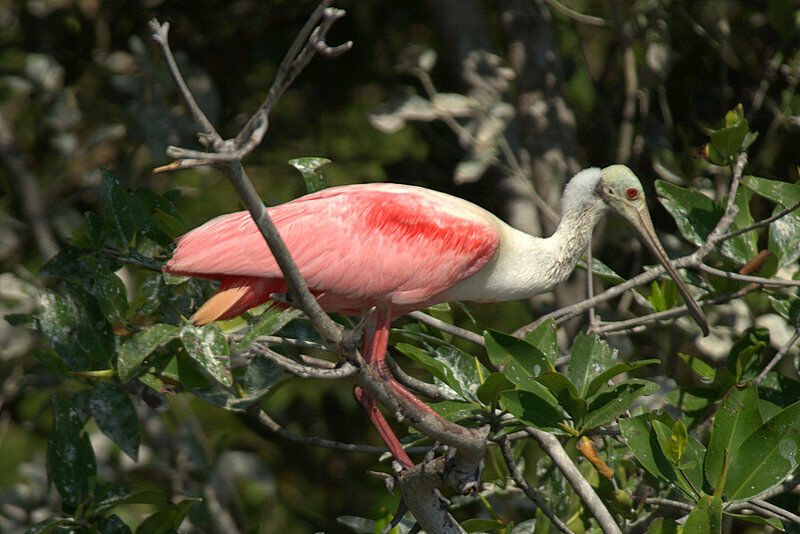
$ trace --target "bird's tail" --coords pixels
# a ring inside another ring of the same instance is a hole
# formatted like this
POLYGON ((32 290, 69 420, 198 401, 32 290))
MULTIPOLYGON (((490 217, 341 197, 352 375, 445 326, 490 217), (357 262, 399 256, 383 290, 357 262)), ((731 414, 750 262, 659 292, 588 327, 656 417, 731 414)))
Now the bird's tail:
POLYGON ((249 309, 267 302, 271 294, 286 292, 286 283, 282 280, 247 277, 231 277, 223 280, 217 290, 195 313, 191 318, 192 323, 199 326, 205 325, 215 321, 229 319, 237 316, 249 309))

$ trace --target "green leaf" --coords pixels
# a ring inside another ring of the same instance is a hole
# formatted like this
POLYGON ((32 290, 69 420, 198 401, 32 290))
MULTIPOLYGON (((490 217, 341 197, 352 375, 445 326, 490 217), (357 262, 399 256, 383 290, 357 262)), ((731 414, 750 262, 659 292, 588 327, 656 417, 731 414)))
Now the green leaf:
POLYGON ((574 421, 576 426, 580 426, 587 409, 587 405, 586 400, 580 397, 575 387, 563 373, 555 372, 546 372, 535 379, 545 386, 553 395, 574 421))
POLYGON ((547 371, 555 370, 548 358, 538 348, 527 341, 498 331, 488 330, 483 333, 486 344, 486 349, 491 362, 498 367, 505 367, 514 362, 530 376, 537 376, 547 371))
POLYGON ((759 396, 761 400, 761 406, 762 420, 770 418, 765 416, 763 409, 764 401, 768 401, 778 406, 782 409, 787 407, 800 399, 800 382, 777 372, 771 370, 762 380, 759 384, 758 389, 759 396))
POLYGON ((749 131, 748 121, 743 118, 735 122, 727 121, 729 125, 725 127, 715 131, 710 134, 711 145, 709 151, 709 155, 712 162, 718 165, 729 165, 733 162, 733 158, 739 154, 744 148, 745 140, 749 131))
POLYGON ((713 381, 716 372, 714 368, 709 365, 699 358, 683 353, 678 353, 678 355, 690 368, 694 372, 700 377, 709 381, 713 381))
POLYGON ((87 257, 86 261, 91 271, 90 275, 91 285, 90 293, 94 296, 103 314, 113 323, 118 323, 123 322, 123 317, 127 311, 127 292, 122 280, 93 257, 87 257))
POLYGON ((441 416, 450 421, 456 422, 464 419, 473 417, 479 410, 472 403, 463 401, 443 401, 429 405, 441 416))
POLYGON ((616 364, 607 369, 592 379, 587 389, 586 398, 589 399, 597 392, 607 387, 607 382, 620 374, 633 371, 648 365, 657 364, 662 362, 658 359, 647 359, 636 361, 616 364))
POLYGON ((97 468, 95 457, 88 435, 83 428, 83 421, 70 400, 56 394, 53 398, 54 419, 47 446, 47 470, 49 479, 52 480, 64 503, 72 507, 76 507, 90 498, 94 487, 97 468))
POLYGON ((770 345, 770 334, 767 328, 760 326, 754 326, 747 329, 734 343, 729 352, 727 360, 727 367, 734 375, 736 383, 740 382, 749 377, 749 375, 755 375, 759 367, 759 357, 765 349, 768 349, 770 345))
POLYGON ((739 521, 743 521, 762 526, 768 526, 778 531, 783 532, 785 531, 782 521, 776 517, 766 518, 756 515, 734 514, 736 513, 722 512, 726 517, 730 517, 739 521))
POLYGON ((442 347, 435 352, 435 356, 430 355, 415 346, 403 343, 398 343, 395 348, 421 365, 444 384, 453 392, 464 400, 476 402, 475 392, 480 384, 478 377, 478 369, 480 365, 474 357, 449 347, 442 347))
POLYGON ((124 383, 134 378, 142 362, 155 350, 159 347, 166 344, 179 335, 180 328, 172 325, 164 324, 156 324, 138 333, 121 343, 117 360, 117 374, 124 383))
POLYGON ((667 483, 677 484, 677 475, 661 449, 655 432, 651 430, 650 415, 646 413, 632 418, 620 419, 619 423, 622 436, 640 464, 655 477, 667 483))
POLYGON ((633 379, 618 384, 608 391, 596 396, 589 404, 583 423, 583 431, 598 427, 616 419, 619 415, 631 408, 639 397, 653 394, 660 389, 659 385, 650 381, 637 379, 633 379))
POLYGON ((508 379, 504 373, 496 372, 489 375, 481 385, 477 388, 476 393, 477 398, 485 405, 490 406, 496 404, 497 399, 502 392, 507 390, 514 389, 514 384, 508 379))
MULTIPOLYGON (((592 273, 609 282, 615 285, 623 282, 626 280, 609 267, 596 258, 592 258, 592 273)), ((576 268, 586 271, 587 267, 586 259, 582 258, 576 263, 576 268)))
MULTIPOLYGON (((661 450, 673 467, 678 487, 683 490, 686 495, 692 498, 698 498, 693 489, 701 490, 703 483, 703 471, 702 462, 705 455, 705 448, 693 436, 688 436, 685 452, 680 460, 676 460, 674 455, 670 453, 672 431, 671 427, 659 420, 652 420, 651 423, 661 450)), ((671 420, 667 415, 666 419, 671 420)))
POLYGON ((145 519, 139 526, 136 531, 137 534, 171 534, 176 533, 178 528, 183 521, 189 511, 190 508, 198 499, 185 499, 179 503, 172 505, 168 508, 157 512, 145 519))
POLYGON ((38 304, 38 318, 41 331, 51 346, 58 354, 63 362, 73 370, 83 370, 88 364, 88 355, 81 351, 73 351, 74 333, 78 328, 77 312, 70 301, 45 288, 40 294, 38 304))
POLYGON ((726 450, 729 457, 738 446, 762 424, 757 389, 752 382, 745 385, 732 387, 723 397, 714 417, 708 449, 704 464, 706 479, 712 484, 721 478, 726 450))
MULTIPOLYGON (((769 227, 768 249, 778 256, 778 266, 782 268, 792 264, 800 258, 800 249, 797 245, 800 240, 800 217, 795 213, 790 213, 771 223, 769 227)), ((781 206, 775 206, 772 216, 783 210, 781 206)))
MULTIPOLYGON (((500 406, 514 416, 523 423, 545 431, 564 436, 565 431, 558 425, 564 418, 554 401, 529 391, 514 390, 503 392, 500 397, 500 406)), ((544 391, 548 390, 542 387, 544 391)))
POLYGON ((676 464, 680 465, 680 461, 686 449, 688 438, 688 434, 685 426, 679 418, 673 426, 668 444, 668 452, 670 457, 674 460, 676 464))
POLYGON ((727 499, 731 501, 745 500, 758 495, 782 482, 785 477, 793 472, 800 463, 800 400, 783 410, 765 422, 748 436, 737 450, 731 453, 727 478, 725 488, 727 499))
POLYGON ((70 246, 65 248, 43 265, 39 271, 41 275, 66 279, 81 280, 89 276, 89 270, 84 260, 87 254, 87 250, 70 246))
POLYGON ((659 517, 652 521, 649 526, 646 534, 678 534, 679 525, 675 521, 659 517))
POLYGON ((327 187, 326 181, 320 169, 325 165, 331 163, 330 159, 319 157, 303 157, 289 160, 289 164, 296 168, 301 174, 306 184, 307 192, 312 193, 327 187))
POLYGON ((302 315, 302 311, 297 309, 291 309, 283 310, 271 309, 264 313, 251 325, 246 333, 240 341, 234 345, 234 350, 242 350, 248 347, 260 336, 273 335, 284 327, 293 320, 302 315))
POLYGON ((127 250, 136 231, 136 227, 133 216, 128 194, 124 191, 115 177, 107 169, 100 167, 103 180, 104 206, 105 222, 117 244, 118 249, 127 250))
POLYGON ((720 534, 722 523, 722 502, 720 498, 702 494, 694 508, 690 513, 684 525, 683 534, 720 534))
POLYGON ((97 381, 92 389, 89 401, 89 409, 100 430, 134 461, 138 461, 138 451, 140 440, 140 422, 134 406, 128 394, 118 386, 97 381))
MULTIPOLYGON (((796 261, 800 256, 800 247, 796 247, 800 223, 800 215, 795 211, 770 224, 769 250, 779 256, 779 266, 786 266, 796 261)), ((800 201, 800 185, 776 180, 770 180, 750 175, 742 176, 741 183, 759 195, 772 201, 781 206, 774 211, 780 211, 793 205, 800 201)))
POLYGON ((585 398, 592 380, 612 366, 617 358, 617 351, 611 349, 607 343, 595 335, 588 335, 581 333, 575 341, 571 350, 568 373, 568 378, 575 386, 580 396, 585 398))
POLYGON ((227 362, 229 355, 229 349, 223 333, 215 323, 202 327, 196 327, 189 325, 184 325, 179 333, 179 337, 187 353, 198 365, 202 371, 214 380, 225 386, 230 386, 234 383, 228 366, 223 361, 227 362))
POLYGON ((558 356, 557 333, 557 326, 554 319, 550 318, 541 323, 538 327, 531 332, 524 338, 527 342, 536 347, 542 352, 549 361, 554 362, 558 356))
POLYGON ((284 372, 284 369, 262 355, 256 355, 248 366, 245 373, 244 392, 247 398, 248 405, 258 401, 265 396, 273 385, 277 382, 284 372))
MULTIPOLYGON (((708 196, 661 180, 656 180, 656 188, 661 202, 674 219, 679 230, 686 239, 698 246, 704 243, 706 239, 724 213, 724 208, 708 196)), ((726 241, 720 246, 720 250, 725 256, 738 263, 743 264, 750 260, 755 254, 752 250, 752 239, 749 233, 738 236, 726 241)))

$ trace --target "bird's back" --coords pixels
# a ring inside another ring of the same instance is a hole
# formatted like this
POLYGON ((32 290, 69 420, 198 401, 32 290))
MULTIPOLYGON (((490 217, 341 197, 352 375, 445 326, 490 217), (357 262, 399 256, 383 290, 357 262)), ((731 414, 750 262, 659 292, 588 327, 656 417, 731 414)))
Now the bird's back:
MULTIPOLYGON (((392 184, 364 184, 331 188, 267 209, 309 286, 326 309, 357 313, 374 305, 390 307, 398 313, 420 308, 435 301, 435 296, 479 271, 498 249, 498 233, 493 216, 469 202, 422 188, 392 184)), ((248 212, 244 211, 218 217, 179 238, 174 255, 165 268, 167 272, 222 281, 221 292, 234 287, 224 305, 218 301, 216 308, 228 307, 226 318, 267 300, 270 294, 286 291, 282 274, 248 212)))

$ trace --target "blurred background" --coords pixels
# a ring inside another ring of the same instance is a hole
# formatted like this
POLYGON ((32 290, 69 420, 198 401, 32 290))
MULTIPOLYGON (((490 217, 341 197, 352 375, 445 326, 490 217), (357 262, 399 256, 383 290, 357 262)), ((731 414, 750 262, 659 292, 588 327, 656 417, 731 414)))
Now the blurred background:
MULTIPOLYGON (((563 182, 579 168, 625 162, 643 179, 661 238, 673 256, 688 250, 667 212, 656 203, 652 183, 656 177, 699 189, 714 197, 726 189, 707 160, 695 157, 707 140, 707 128, 720 126, 725 112, 740 103, 758 136, 749 158, 762 177, 796 182, 800 127, 798 2, 789 0, 602 1, 376 0, 336 2, 348 14, 330 31, 329 44, 353 40, 353 50, 335 59, 316 57, 274 108, 266 138, 244 165, 267 204, 282 202, 305 193, 304 182, 287 161, 300 156, 325 156, 334 162, 323 169, 330 184, 388 181, 422 185, 468 198, 524 229, 547 233, 554 225, 528 192, 531 183, 549 206, 556 207, 563 182), (477 141, 467 143, 447 120, 469 131, 477 141)), ((193 123, 180 103, 146 25, 151 17, 171 24, 171 46, 197 100, 224 137, 234 136, 263 99, 282 58, 316 3, 310 1, 0 0, 0 314, 32 312, 38 289, 55 283, 38 275, 39 268, 85 226, 84 211, 100 211, 102 164, 128 189, 181 190, 177 206, 191 227, 242 206, 220 172, 207 168, 155 175, 151 170, 170 161, 164 154, 168 144, 199 149, 193 123)), ((138 464, 128 460, 97 431, 91 433, 101 476, 137 489, 157 488, 177 496, 202 496, 196 480, 212 480, 227 488, 228 507, 240 528, 261 524, 261 532, 337 532, 333 518, 342 515, 376 516, 397 504, 377 479, 364 475, 376 458, 299 445, 253 432, 247 421, 192 397, 175 396, 167 413, 139 406, 145 434, 138 464)), ((58 495, 47 486, 44 451, 51 422, 50 397, 71 387, 48 374, 32 357, 42 342, 29 331, 0 321, 0 532, 18 532, 58 510, 58 495)), ((267 410, 291 431, 353 443, 380 443, 345 383, 293 381, 270 398, 267 410)), ((511 331, 558 306, 577 301, 585 290, 580 279, 551 296, 533 302, 468 306, 478 323, 456 308, 449 317, 467 328, 511 331)), ((620 221, 610 221, 597 232, 595 255, 627 278, 652 260, 620 221)), ((667 328, 639 340, 642 354, 673 353, 687 341, 667 328)), ((197 508, 193 522, 202 526, 207 508, 197 508)), ((767 215, 768 207, 752 206, 756 219, 767 215)), ((705 346, 707 357, 728 349, 705 346)), ((732 311, 731 321, 746 320, 732 311)))

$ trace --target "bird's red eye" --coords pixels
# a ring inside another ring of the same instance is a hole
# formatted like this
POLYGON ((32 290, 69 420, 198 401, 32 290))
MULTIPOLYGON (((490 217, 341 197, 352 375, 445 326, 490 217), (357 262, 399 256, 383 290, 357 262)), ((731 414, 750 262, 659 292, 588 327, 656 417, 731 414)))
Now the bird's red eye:
POLYGON ((634 188, 630 188, 626 190, 626 194, 628 198, 633 199, 637 197, 638 193, 638 189, 634 188))

